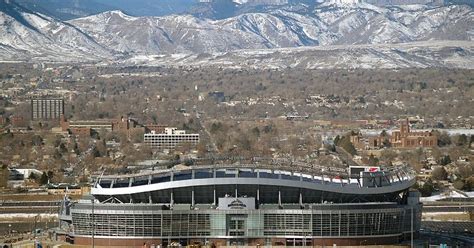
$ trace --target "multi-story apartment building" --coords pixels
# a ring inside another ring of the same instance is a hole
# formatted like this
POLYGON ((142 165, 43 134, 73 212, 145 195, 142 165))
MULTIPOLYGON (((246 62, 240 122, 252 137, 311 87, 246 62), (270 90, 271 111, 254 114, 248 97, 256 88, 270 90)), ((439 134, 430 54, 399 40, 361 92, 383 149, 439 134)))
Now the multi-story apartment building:
POLYGON ((183 130, 179 130, 176 128, 165 128, 164 133, 157 133, 153 131, 144 134, 144 143, 148 145, 152 148, 163 149, 172 149, 180 145, 186 144, 197 145, 199 142, 199 134, 188 134, 183 130))
POLYGON ((57 98, 40 98, 36 99, 31 99, 31 108, 32 120, 56 120, 60 119, 61 115, 64 115, 64 100, 57 98))

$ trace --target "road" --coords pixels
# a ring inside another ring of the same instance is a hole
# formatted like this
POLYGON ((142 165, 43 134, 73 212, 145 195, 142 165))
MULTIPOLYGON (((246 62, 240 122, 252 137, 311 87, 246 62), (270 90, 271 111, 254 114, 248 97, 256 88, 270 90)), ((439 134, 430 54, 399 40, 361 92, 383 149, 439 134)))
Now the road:
POLYGON ((422 221, 421 226, 422 229, 436 232, 447 233, 471 233, 469 234, 473 236, 474 239, 474 221, 422 221))
POLYGON ((435 206, 427 204, 424 204, 423 207, 423 212, 470 212, 474 211, 474 204, 469 204, 449 205, 437 205, 435 206))

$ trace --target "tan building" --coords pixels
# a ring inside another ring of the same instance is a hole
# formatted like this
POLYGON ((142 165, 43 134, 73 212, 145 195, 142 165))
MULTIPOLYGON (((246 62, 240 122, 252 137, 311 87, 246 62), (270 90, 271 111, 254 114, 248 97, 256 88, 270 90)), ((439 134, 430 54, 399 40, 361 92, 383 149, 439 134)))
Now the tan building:
POLYGON ((387 142, 387 140, 391 147, 398 148, 412 148, 429 147, 433 147, 437 146, 437 136, 433 132, 429 131, 422 131, 414 132, 410 130, 409 122, 408 119, 401 122, 400 129, 393 131, 391 135, 387 135, 385 136, 381 134, 376 136, 364 137, 359 133, 350 136, 350 140, 353 144, 356 149, 362 150, 379 149, 385 147, 387 142))
POLYGON ((53 195, 84 195, 90 192, 90 187, 88 186, 70 185, 64 184, 60 184, 58 185, 49 185, 48 188, 48 194, 53 195))
POLYGON ((397 148, 410 148, 429 147, 433 147, 437 146, 437 141, 438 141, 437 137, 432 131, 427 131, 411 132, 408 119, 401 122, 400 130, 393 131, 390 139, 391 146, 397 148))
POLYGON ((370 149, 376 149, 383 148, 385 144, 384 143, 384 142, 386 138, 384 136, 380 135, 379 136, 375 136, 369 137, 368 141, 368 145, 370 149))

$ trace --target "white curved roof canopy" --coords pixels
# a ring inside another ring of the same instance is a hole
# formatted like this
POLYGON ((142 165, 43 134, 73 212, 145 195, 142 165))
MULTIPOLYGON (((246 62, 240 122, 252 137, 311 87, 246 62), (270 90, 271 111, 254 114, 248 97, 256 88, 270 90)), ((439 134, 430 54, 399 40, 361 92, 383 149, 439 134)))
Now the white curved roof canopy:
POLYGON ((373 184, 369 187, 363 185, 361 182, 363 178, 356 179, 352 178, 347 179, 343 179, 336 177, 331 178, 326 175, 312 175, 304 173, 284 170, 252 169, 234 166, 225 168, 217 167, 197 168, 191 167, 191 170, 177 171, 167 171, 145 175, 141 174, 127 177, 120 176, 116 178, 109 176, 106 178, 99 178, 97 185, 90 191, 94 195, 129 195, 170 189, 216 185, 259 185, 291 187, 345 194, 383 194, 402 191, 412 186, 415 182, 415 176, 411 170, 398 170, 382 172, 373 176, 367 176, 366 180, 376 181, 384 180, 384 184, 373 184), (196 178, 195 173, 206 171, 213 175, 206 178, 196 178), (154 182, 153 178, 163 176, 169 177, 167 181, 159 182, 154 182), (100 186, 101 180, 108 180, 111 186, 105 187, 100 186), (133 182, 139 177, 142 181, 141 185, 134 186, 133 182), (115 181, 121 181, 122 185, 118 187, 113 187, 115 181), (143 178, 148 178, 148 180, 143 181, 143 178), (245 175, 240 173, 248 173, 245 175))

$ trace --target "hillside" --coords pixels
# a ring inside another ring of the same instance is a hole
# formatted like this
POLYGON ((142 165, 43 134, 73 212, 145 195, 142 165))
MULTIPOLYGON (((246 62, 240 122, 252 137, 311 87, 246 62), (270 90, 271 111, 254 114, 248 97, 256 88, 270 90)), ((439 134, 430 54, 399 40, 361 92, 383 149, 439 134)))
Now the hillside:
MULTIPOLYGON (((286 52, 298 47, 314 47, 318 51, 332 51, 339 56, 360 56, 370 58, 365 61, 379 61, 397 66, 459 66, 464 68, 472 62, 471 50, 474 37, 474 13, 471 7, 464 5, 454 5, 442 7, 423 5, 380 7, 368 4, 336 4, 324 3, 316 6, 293 9, 286 6, 262 8, 260 12, 245 13, 219 20, 208 19, 191 15, 148 16, 142 17, 130 16, 119 10, 109 11, 64 22, 49 16, 33 11, 15 3, 0 0, 0 60, 9 61, 96 61, 112 61, 120 60, 131 61, 140 56, 149 58, 155 55, 184 54, 216 57, 220 54, 243 50, 257 50, 259 54, 267 49, 279 49, 284 48, 286 52), (389 47, 405 47, 404 43, 409 43, 410 51, 416 51, 416 56, 402 56, 404 59, 397 59, 402 55, 389 47), (441 59, 448 59, 458 62, 446 62, 441 59), (424 44, 420 48, 412 44, 424 44)), ((268 53, 276 54, 281 50, 269 50, 268 53)), ((313 56, 329 57, 316 52, 313 56)))

